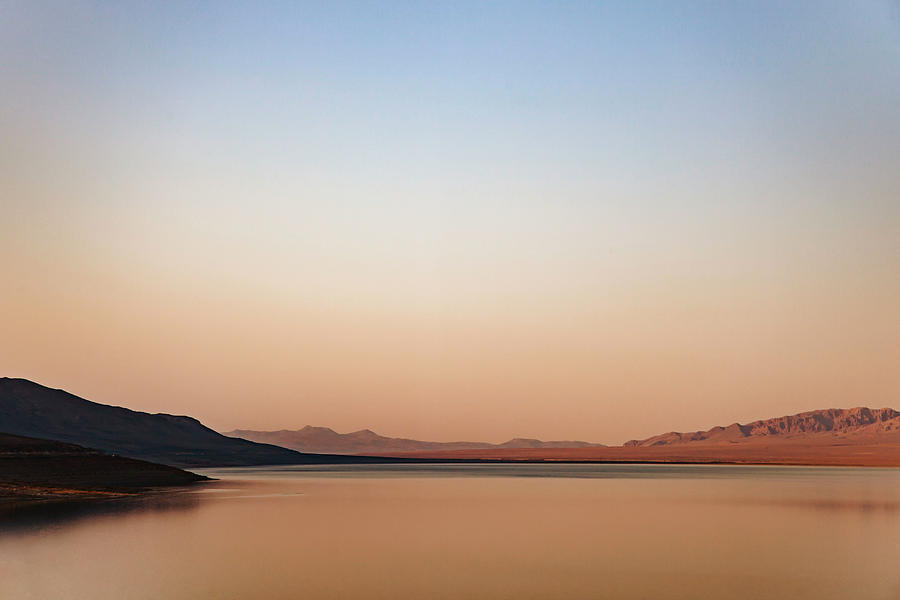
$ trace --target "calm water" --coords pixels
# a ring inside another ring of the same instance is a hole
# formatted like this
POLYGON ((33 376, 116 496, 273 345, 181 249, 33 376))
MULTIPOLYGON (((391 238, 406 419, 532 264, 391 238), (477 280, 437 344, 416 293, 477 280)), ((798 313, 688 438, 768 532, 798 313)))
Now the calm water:
POLYGON ((0 599, 17 599, 436 598, 785 599, 900 599, 900 469, 564 465, 406 467, 231 469, 205 472, 221 480, 183 492, 127 501, 23 511, 0 516, 0 599))

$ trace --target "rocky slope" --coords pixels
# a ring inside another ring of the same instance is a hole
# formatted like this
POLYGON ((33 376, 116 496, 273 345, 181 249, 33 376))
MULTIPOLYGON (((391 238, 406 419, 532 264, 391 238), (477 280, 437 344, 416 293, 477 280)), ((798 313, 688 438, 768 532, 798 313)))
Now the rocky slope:
POLYGON ((900 435, 900 412, 890 408, 872 409, 863 406, 849 409, 827 409, 811 411, 793 415, 756 421, 746 424, 733 424, 725 427, 719 426, 707 430, 686 433, 671 432, 640 440, 632 440, 623 444, 628 447, 640 447, 661 446, 690 443, 739 443, 761 439, 774 440, 801 440, 805 442, 825 441, 846 438, 850 441, 866 438, 900 435))

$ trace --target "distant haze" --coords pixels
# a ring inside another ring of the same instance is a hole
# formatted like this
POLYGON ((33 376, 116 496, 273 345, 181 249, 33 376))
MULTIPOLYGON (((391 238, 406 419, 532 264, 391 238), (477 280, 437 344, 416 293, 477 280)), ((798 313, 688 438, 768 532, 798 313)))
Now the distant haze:
POLYGON ((897 406, 900 385, 900 13, 895 2, 348 3, 1 3, 0 29, 0 376, 25 377, 93 400, 146 411, 193 415, 219 431, 297 429, 306 424, 434 441, 475 440, 501 442, 514 436, 610 443, 830 407, 897 406))

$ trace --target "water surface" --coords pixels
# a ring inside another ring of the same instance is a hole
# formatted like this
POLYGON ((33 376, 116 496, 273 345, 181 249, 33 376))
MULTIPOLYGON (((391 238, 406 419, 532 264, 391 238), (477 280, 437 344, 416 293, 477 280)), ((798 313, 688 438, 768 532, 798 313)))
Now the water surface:
POLYGON ((797 599, 900 599, 900 469, 705 466, 559 465, 476 465, 240 468, 203 472, 220 480, 174 493, 156 494, 140 499, 32 509, 0 515, 0 598, 32 599, 423 598, 797 599))

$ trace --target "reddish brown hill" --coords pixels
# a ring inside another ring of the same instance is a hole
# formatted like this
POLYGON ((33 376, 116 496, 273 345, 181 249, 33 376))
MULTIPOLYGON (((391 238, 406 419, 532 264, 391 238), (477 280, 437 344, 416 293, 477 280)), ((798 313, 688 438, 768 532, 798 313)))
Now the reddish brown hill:
POLYGON ((900 434, 900 412, 890 408, 872 409, 863 406, 849 409, 824 409, 743 424, 736 423, 725 427, 714 427, 708 430, 685 433, 671 432, 640 440, 632 440, 623 445, 630 447, 640 447, 661 446, 690 443, 742 443, 761 438, 776 438, 801 440, 807 442, 826 442, 846 438, 848 442, 855 438, 883 437, 887 434, 900 434))

